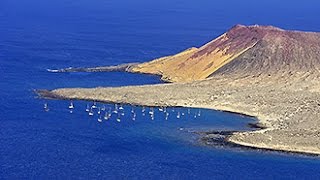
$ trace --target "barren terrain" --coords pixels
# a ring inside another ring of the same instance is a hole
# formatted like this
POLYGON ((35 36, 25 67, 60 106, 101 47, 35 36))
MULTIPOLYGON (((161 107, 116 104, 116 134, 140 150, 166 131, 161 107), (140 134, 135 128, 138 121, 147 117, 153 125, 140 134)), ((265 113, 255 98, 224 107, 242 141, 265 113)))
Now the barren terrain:
POLYGON ((245 26, 237 25, 221 36, 200 48, 193 48, 181 53, 130 67, 129 71, 162 75, 164 80, 177 83, 153 85, 121 87, 115 88, 97 88, 87 89, 81 88, 59 89, 40 94, 45 97, 90 100, 149 106, 179 106, 208 108, 235 112, 257 117, 260 124, 266 127, 266 129, 249 132, 240 132, 234 133, 226 140, 234 143, 246 146, 267 149, 316 154, 320 154, 320 72, 320 33, 288 31, 269 26, 245 26))

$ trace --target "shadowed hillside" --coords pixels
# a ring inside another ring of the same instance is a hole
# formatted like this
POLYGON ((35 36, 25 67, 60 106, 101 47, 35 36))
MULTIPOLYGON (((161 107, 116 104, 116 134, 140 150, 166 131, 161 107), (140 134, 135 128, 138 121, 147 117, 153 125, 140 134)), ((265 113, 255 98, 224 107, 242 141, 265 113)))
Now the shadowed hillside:
MULTIPOLYGON (((253 75, 266 74, 270 75, 280 73, 291 73, 299 71, 308 72, 318 71, 320 68, 320 33, 313 33, 293 31, 287 31, 263 27, 253 27, 250 29, 257 31, 261 31, 263 35, 256 45, 246 51, 218 70, 213 74, 236 74, 253 75)), ((249 27, 241 27, 245 29, 249 27)))

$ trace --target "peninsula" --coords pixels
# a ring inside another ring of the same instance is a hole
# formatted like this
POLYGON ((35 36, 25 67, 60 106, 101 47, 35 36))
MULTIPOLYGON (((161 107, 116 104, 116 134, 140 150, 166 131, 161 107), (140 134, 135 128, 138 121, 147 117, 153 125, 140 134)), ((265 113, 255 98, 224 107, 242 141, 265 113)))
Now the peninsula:
POLYGON ((320 154, 320 72, 320 33, 283 30, 275 27, 254 25, 252 26, 236 25, 228 31, 212 41, 199 48, 190 48, 177 54, 160 58, 149 62, 138 64, 131 64, 127 66, 121 66, 120 70, 139 73, 146 73, 160 75, 164 81, 173 82, 168 84, 120 87, 114 88, 66 88, 38 92, 43 97, 69 99, 91 100, 149 106, 176 106, 208 108, 235 112, 257 117, 260 124, 267 128, 255 131, 233 133, 226 140, 230 142, 245 146, 266 149, 316 154, 320 154))

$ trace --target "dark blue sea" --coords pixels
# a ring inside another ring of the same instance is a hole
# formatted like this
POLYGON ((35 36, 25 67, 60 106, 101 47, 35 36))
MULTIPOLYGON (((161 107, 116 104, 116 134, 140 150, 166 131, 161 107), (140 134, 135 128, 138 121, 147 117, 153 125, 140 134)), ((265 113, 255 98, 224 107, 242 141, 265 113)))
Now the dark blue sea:
MULTIPOLYGON (((142 62, 166 55, 173 54, 192 46, 200 46, 223 33, 235 24, 257 24, 272 25, 287 29, 310 31, 320 31, 319 14, 320 4, 317 0, 293 1, 280 1, 276 0, 262 1, 244 0, 240 1, 184 0, 76 0, 0 0, 0 179, 320 179, 320 158, 272 152, 204 146, 199 143, 199 136, 193 131, 218 130, 248 130, 247 123, 256 121, 251 118, 229 113, 203 109, 171 108, 165 110, 170 113, 167 120, 162 110, 154 108, 154 120, 149 115, 150 108, 146 108, 147 114, 143 116, 142 107, 123 106, 125 114, 118 123, 115 116, 98 123, 98 109, 94 110, 94 116, 89 116, 85 110, 88 102, 80 101, 73 102, 75 107, 71 114, 68 108, 70 101, 37 99, 33 89, 51 89, 65 87, 86 87, 152 84, 161 83, 159 77, 118 72, 102 73, 50 73, 45 70, 69 67, 87 67, 118 64, 132 62, 142 62), (49 111, 44 111, 44 103, 48 103, 49 111), (177 118, 178 112, 182 117, 177 118)), ((114 104, 105 104, 97 103, 98 107, 114 108, 114 104)))

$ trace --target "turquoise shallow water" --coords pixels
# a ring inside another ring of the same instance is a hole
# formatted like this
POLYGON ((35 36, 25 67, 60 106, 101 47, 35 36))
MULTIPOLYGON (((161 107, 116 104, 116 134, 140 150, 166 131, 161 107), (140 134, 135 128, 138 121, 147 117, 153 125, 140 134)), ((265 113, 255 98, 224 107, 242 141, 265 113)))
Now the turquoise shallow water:
MULTIPOLYGON (((131 107, 125 107, 126 112, 120 123, 113 119, 100 123, 96 120, 99 116, 89 117, 85 110, 87 102, 75 101, 75 110, 71 115, 68 109, 69 101, 47 100, 36 99, 33 90, 41 88, 115 86, 161 83, 158 77, 137 74, 119 73, 71 73, 57 74, 45 72, 47 68, 60 68, 72 66, 84 66, 111 65, 129 62, 141 62, 165 55, 172 54, 192 46, 199 46, 221 34, 236 23, 253 24, 271 24, 289 29, 316 31, 320 29, 318 10, 320 3, 311 0, 301 5, 298 1, 290 1, 290 9, 287 3, 272 0, 267 2, 246 1, 216 2, 205 0, 196 3, 192 1, 148 1, 144 0, 132 1, 118 0, 120 1, 80 0, 75 2, 66 0, 48 1, 32 0, 28 1, 2 0, 0 4, 0 102, 0 179, 164 179, 269 179, 273 178, 304 179, 318 178, 320 174, 320 158, 283 154, 199 146, 197 136, 189 131, 209 129, 247 129, 246 124, 254 119, 217 111, 201 110, 201 116, 196 118, 188 116, 188 109, 175 109, 166 121, 163 113, 155 109, 155 119, 151 120, 149 116, 143 117, 139 108, 135 107, 136 120, 132 122, 131 107), (43 111, 43 102, 49 103, 50 112, 43 111), (179 119, 175 118, 178 111, 186 113, 179 119)), ((198 109, 191 109, 191 114, 198 113, 198 109)))

